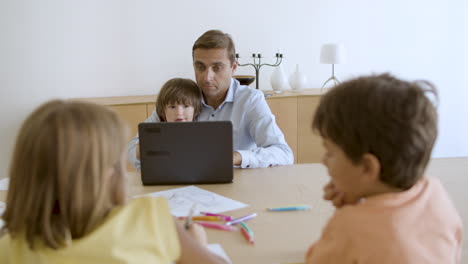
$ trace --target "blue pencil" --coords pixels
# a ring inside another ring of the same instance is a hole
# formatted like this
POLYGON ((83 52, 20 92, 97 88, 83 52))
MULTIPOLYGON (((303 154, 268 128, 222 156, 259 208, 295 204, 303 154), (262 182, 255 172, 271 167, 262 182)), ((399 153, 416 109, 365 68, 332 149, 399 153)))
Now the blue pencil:
POLYGON ((303 206, 295 206, 283 207, 271 208, 267 208, 268 211, 292 211, 307 210, 311 208, 310 206, 305 205, 303 206))

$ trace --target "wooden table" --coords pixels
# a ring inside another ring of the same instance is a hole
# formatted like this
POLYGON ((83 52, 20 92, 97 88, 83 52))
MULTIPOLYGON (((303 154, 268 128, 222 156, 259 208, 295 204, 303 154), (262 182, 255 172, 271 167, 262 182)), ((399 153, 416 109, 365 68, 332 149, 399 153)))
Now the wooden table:
MULTIPOLYGON (((288 166, 281 166, 263 169, 234 169, 234 183, 228 184, 196 185, 201 188, 247 204, 248 207, 232 211, 227 214, 237 217, 256 212, 259 216, 247 222, 255 235, 255 245, 248 244, 240 232, 231 232, 207 229, 209 243, 220 243, 233 262, 246 264, 251 263, 286 263, 303 262, 304 256, 307 249, 319 236, 323 227, 334 210, 330 204, 322 200, 322 187, 328 180, 324 166, 317 164, 299 164, 288 166), (266 207, 276 207, 294 204, 311 204, 313 208, 307 211, 279 212, 267 212, 266 207)), ((170 189, 183 186, 142 186, 138 173, 131 173, 131 194, 141 194, 170 189)))
MULTIPOLYGON (((234 169, 234 183, 230 184, 196 185, 201 188, 249 204, 249 207, 229 212, 232 216, 240 216, 255 212, 259 215, 248 223, 255 233, 255 245, 248 244, 239 232, 230 232, 207 229, 209 243, 220 243, 233 262, 242 264, 283 263, 303 262, 304 256, 307 249, 319 236, 328 219, 333 213, 334 209, 331 204, 322 200, 322 187, 329 180, 325 167, 319 164, 298 164, 262 169, 234 169), (308 211, 284 212, 267 212, 264 208, 269 207, 303 203, 309 204, 314 207, 308 211)), ((465 229, 468 225, 468 213, 466 187, 468 183, 468 158, 457 158, 432 159, 426 175, 439 177, 447 189, 462 217, 465 229)), ((165 190, 182 186, 142 186, 138 173, 129 173, 131 195, 142 194, 165 190)), ((462 261, 468 261, 468 244, 465 237, 462 253, 462 261)), ((7 193, 0 191, 0 200, 4 201, 7 193)))
MULTIPOLYGON (((233 262, 245 264, 280 263, 302 263, 306 251, 310 245, 320 237, 321 231, 334 210, 331 204, 322 200, 322 188, 329 179, 325 167, 320 164, 298 164, 262 169, 234 169, 234 183, 230 184, 200 185, 196 186, 248 204, 249 207, 233 211, 228 214, 239 216, 254 212, 259 215, 248 223, 255 233, 255 245, 248 244, 239 232, 230 232, 207 229, 209 243, 220 243, 233 262), (267 212, 264 208, 269 207, 303 203, 310 204, 314 207, 308 211, 286 212, 267 212)), ((448 158, 432 159, 427 170, 426 175, 437 177, 441 180, 455 204, 463 220, 464 228, 468 227, 468 196, 465 191, 468 184, 468 157, 461 158, 448 158)), ((170 189, 182 186, 170 186, 142 187, 138 174, 132 173, 132 194, 139 194, 170 189)), ((468 243, 465 235, 462 252, 462 263, 468 260, 468 243)))

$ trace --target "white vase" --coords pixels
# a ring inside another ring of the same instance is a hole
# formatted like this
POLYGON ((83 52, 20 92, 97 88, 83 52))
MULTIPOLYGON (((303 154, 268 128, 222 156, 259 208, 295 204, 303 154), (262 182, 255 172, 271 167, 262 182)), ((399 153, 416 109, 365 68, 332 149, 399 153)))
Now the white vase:
POLYGON ((286 74, 285 74, 281 64, 277 66, 276 66, 271 76, 270 81, 272 87, 276 94, 277 93, 281 93, 285 90, 288 89, 288 83, 287 79, 286 74))
POLYGON ((289 78, 289 83, 293 91, 299 91, 305 89, 306 87, 307 78, 306 77, 299 69, 299 65, 297 63, 296 66, 296 70, 289 78))

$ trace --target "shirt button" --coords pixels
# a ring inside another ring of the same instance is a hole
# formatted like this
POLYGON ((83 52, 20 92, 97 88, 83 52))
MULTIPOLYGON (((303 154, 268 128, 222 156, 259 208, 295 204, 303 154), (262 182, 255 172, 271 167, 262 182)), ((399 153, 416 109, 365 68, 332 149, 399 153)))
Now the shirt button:
POLYGON ((213 117, 216 115, 214 114, 210 115, 213 117))
POLYGON ((249 168, 250 166, 251 165, 247 165, 246 168, 249 168))

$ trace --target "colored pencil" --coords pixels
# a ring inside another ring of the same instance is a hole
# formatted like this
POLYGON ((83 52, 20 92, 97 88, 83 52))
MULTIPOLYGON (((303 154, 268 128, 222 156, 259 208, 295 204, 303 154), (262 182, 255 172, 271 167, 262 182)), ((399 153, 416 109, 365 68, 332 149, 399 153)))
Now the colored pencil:
POLYGON ((254 242, 254 234, 252 230, 248 227, 246 223, 242 222, 240 223, 241 229, 241 231, 244 236, 247 240, 248 242, 253 244, 254 242))
POLYGON ((225 221, 229 221, 232 220, 232 217, 228 215, 219 214, 204 212, 199 212, 203 215, 208 216, 217 216, 223 218, 224 218, 225 221))
POLYGON ((196 204, 193 204, 192 208, 190 209, 188 217, 186 218, 185 225, 185 229, 187 230, 189 229, 192 222, 192 218, 194 213, 196 204))
POLYGON ((194 221, 198 224, 202 225, 203 227, 210 228, 227 231, 231 231, 235 230, 235 228, 231 226, 220 224, 208 222, 206 222, 194 221))
POLYGON ((271 208, 267 208, 268 211, 293 211, 308 210, 312 207, 311 206, 305 205, 300 205, 302 206, 297 206, 281 207, 271 208))
POLYGON ((255 213, 253 213, 236 219, 234 219, 228 222, 226 222, 226 225, 234 225, 239 223, 245 221, 249 220, 257 216, 257 214, 255 213))
POLYGON ((249 243, 254 244, 254 240, 253 236, 249 235, 251 234, 243 228, 240 229, 240 230, 242 234, 249 243))
MULTIPOLYGON (((193 215, 192 220, 201 221, 226 221, 224 217, 216 216, 208 216, 204 215, 206 216, 194 216, 193 215)), ((186 217, 179 217, 179 219, 186 219, 186 217)))
POLYGON ((246 223, 242 222, 241 221, 240 226, 244 229, 252 236, 254 235, 253 231, 248 227, 246 223))

